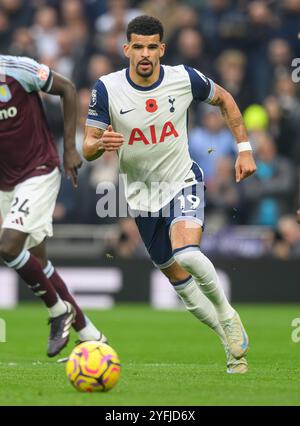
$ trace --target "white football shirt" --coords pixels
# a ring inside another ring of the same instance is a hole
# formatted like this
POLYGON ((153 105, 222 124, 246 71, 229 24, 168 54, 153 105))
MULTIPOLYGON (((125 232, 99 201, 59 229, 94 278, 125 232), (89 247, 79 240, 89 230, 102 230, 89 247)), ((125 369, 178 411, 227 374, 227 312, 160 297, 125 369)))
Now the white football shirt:
POLYGON ((153 85, 146 87, 136 85, 130 78, 128 68, 101 77, 96 83, 92 91, 88 117, 86 123, 89 126, 105 129, 111 124, 114 130, 124 135, 125 142, 118 152, 120 169, 125 185, 125 195, 131 209, 155 212, 164 206, 184 187, 193 184, 194 175, 191 170, 192 162, 188 149, 187 115, 190 104, 194 100, 207 102, 212 99, 214 92, 214 83, 197 70, 183 65, 175 66, 165 66, 161 65, 159 79, 153 85))

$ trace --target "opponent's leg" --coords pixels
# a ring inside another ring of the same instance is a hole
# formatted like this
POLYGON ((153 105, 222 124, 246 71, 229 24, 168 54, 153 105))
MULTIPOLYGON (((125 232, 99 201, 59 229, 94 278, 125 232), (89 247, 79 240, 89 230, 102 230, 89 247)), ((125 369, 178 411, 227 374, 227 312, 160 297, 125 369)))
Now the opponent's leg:
POLYGON ((80 341, 93 340, 97 340, 106 343, 107 340, 103 333, 100 332, 88 318, 89 317, 85 316, 73 297, 70 293, 65 283, 52 264, 48 259, 46 248, 46 242, 45 240, 34 248, 30 249, 31 253, 35 255, 40 262, 43 268, 44 273, 51 283, 62 300, 67 301, 75 308, 76 313, 76 317, 73 326, 78 335, 80 341))
POLYGON ((48 309, 50 317, 51 330, 48 345, 48 356, 54 356, 60 352, 63 347, 67 344, 69 336, 69 331, 72 323, 75 317, 75 309, 67 302, 62 301, 56 292, 51 283, 44 273, 40 261, 32 254, 27 250, 23 249, 26 239, 28 235, 20 231, 8 228, 4 228, 1 233, 0 240, 0 255, 8 267, 13 268, 26 283, 36 296, 40 297, 44 302, 48 309))
POLYGON ((236 311, 230 305, 219 283, 217 274, 213 265, 210 261, 200 250, 199 246, 202 234, 201 226, 197 223, 187 220, 178 221, 172 225, 170 236, 174 257, 179 265, 192 276, 200 287, 202 292, 213 304, 219 320, 226 335, 230 351, 235 358, 241 358, 246 352, 248 348, 248 338, 241 321, 236 311))
POLYGON ((24 280, 35 295, 41 298, 49 309, 50 313, 58 315, 66 311, 66 307, 57 295, 51 284, 44 274, 40 263, 35 256, 31 255, 29 251, 23 249, 27 236, 28 235, 17 230, 4 228, 1 233, 0 240, 0 256, 8 267, 15 269, 20 276, 24 280))

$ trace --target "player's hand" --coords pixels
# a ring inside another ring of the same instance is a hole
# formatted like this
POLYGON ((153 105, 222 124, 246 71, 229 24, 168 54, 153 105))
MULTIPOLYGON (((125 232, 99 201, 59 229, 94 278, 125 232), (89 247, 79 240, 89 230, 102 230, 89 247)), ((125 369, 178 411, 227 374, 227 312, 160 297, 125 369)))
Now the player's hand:
POLYGON ((100 143, 98 150, 112 151, 116 151, 123 145, 124 141, 124 136, 121 134, 114 131, 112 126, 110 124, 107 129, 104 132, 101 138, 100 143))
POLYGON ((256 166, 252 153, 252 151, 244 151, 239 153, 236 162, 235 166, 236 180, 237 183, 250 176, 256 171, 256 166))
POLYGON ((64 168, 65 172, 68 178, 71 179, 73 185, 76 189, 78 186, 78 170, 82 165, 82 161, 80 156, 76 149, 72 149, 74 150, 66 151, 64 153, 64 160, 63 158, 64 168))

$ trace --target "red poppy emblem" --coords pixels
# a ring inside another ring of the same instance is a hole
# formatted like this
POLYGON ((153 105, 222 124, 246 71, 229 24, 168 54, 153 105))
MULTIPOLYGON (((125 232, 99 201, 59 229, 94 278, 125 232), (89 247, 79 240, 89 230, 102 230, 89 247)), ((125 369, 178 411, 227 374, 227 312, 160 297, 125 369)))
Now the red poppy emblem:
POLYGON ((158 107, 158 106, 155 99, 148 99, 146 102, 146 107, 145 107, 148 112, 152 113, 157 111, 158 107))

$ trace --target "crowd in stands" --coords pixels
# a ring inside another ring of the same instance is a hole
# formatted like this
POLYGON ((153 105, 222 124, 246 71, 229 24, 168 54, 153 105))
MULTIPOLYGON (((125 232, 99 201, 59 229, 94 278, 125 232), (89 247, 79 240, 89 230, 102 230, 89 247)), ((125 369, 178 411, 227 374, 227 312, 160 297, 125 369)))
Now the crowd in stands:
MULTIPOLYGON (((300 255, 300 231, 295 219, 295 212, 299 206, 300 152, 300 51, 300 0, 65 0, 0 0, 0 53, 32 57, 71 79, 78 89, 78 117, 77 146, 80 151, 91 89, 98 77, 128 66, 121 48, 126 41, 125 30, 129 21, 140 14, 150 14, 159 18, 164 25, 167 48, 162 64, 175 65, 183 63, 198 69, 233 95, 243 114, 257 162, 257 173, 237 186, 234 179, 235 143, 218 109, 204 103, 192 106, 189 121, 189 144, 191 156, 203 168, 206 179, 206 214, 207 228, 221 233, 235 225, 254 225, 272 231, 272 236, 265 245, 267 253, 282 258, 300 255)), ((73 191, 69 181, 64 179, 55 212, 55 222, 60 223, 107 223, 118 219, 99 219, 95 207, 98 197, 96 189, 100 180, 118 182, 118 165, 116 155, 104 155, 100 160, 90 163, 85 162, 80 172, 78 191, 73 191)), ((42 94, 48 120, 60 152, 62 148, 63 122, 58 98, 42 94)), ((123 256, 127 246, 126 232, 137 237, 127 221, 120 221, 123 256)))

